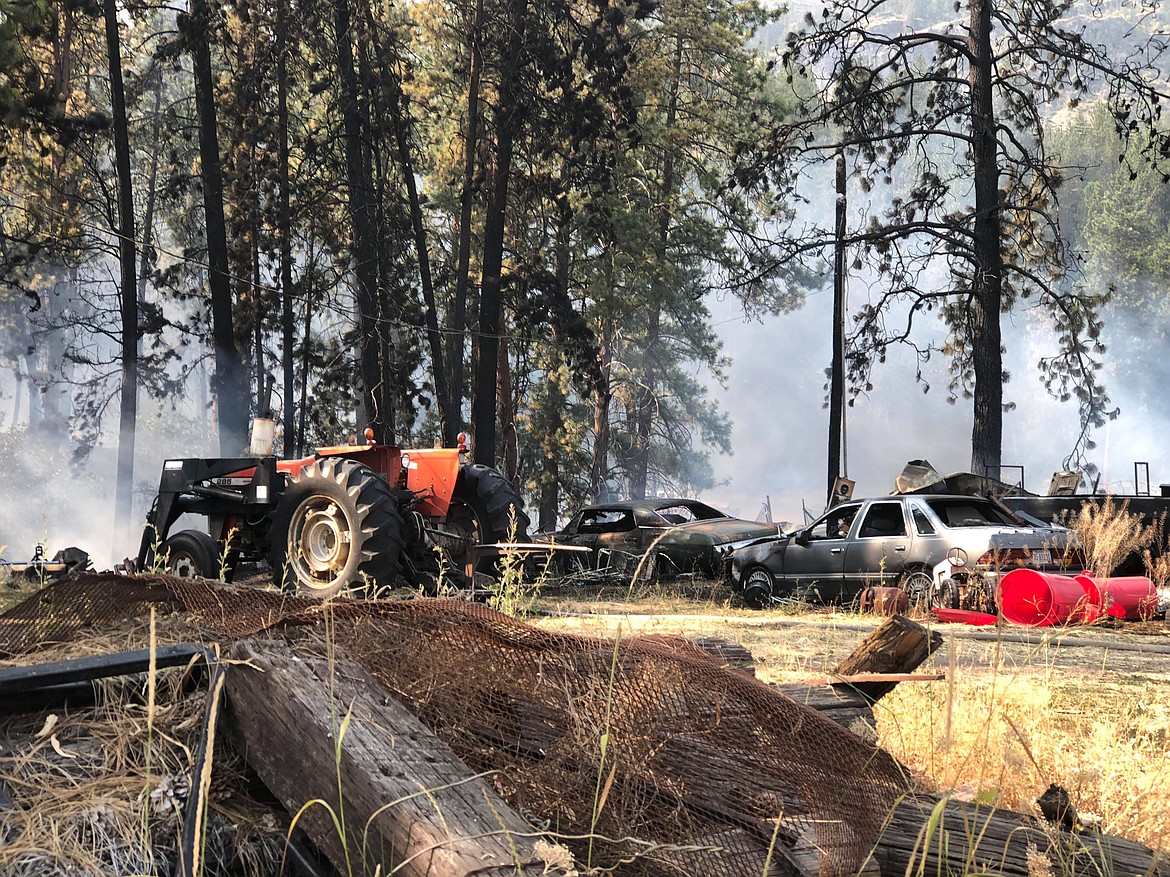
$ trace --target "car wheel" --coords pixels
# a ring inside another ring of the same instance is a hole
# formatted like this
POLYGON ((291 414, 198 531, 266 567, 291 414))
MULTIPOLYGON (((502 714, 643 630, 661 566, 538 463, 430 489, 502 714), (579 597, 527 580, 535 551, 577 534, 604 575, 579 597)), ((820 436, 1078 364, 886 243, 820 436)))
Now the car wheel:
POLYGON ((925 567, 913 567, 903 571, 898 584, 907 595, 911 607, 929 608, 931 604, 934 582, 932 575, 925 567))
POLYGON ((952 578, 943 578, 940 585, 936 586, 932 585, 930 593, 930 608, 960 609, 960 596, 958 583, 952 578))
POLYGON ((775 580, 771 572, 763 566, 756 566, 748 568, 742 578, 744 602, 751 608, 763 608, 770 604, 774 593, 775 580))

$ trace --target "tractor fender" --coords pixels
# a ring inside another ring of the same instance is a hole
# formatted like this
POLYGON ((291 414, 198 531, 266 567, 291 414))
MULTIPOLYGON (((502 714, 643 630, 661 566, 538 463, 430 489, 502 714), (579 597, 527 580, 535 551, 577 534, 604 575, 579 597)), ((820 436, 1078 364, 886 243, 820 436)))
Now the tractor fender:
POLYGON ((413 508, 425 517, 445 517, 448 512, 459 473, 462 452, 457 448, 402 449, 395 446, 370 444, 319 448, 314 456, 278 462, 277 469, 288 477, 298 476, 302 469, 323 458, 340 457, 357 460, 383 476, 392 487, 404 487, 415 496, 413 508))
POLYGON ((425 517, 445 517, 448 512, 460 469, 460 450, 456 448, 403 449, 402 459, 406 472, 406 488, 418 498, 413 508, 425 517))

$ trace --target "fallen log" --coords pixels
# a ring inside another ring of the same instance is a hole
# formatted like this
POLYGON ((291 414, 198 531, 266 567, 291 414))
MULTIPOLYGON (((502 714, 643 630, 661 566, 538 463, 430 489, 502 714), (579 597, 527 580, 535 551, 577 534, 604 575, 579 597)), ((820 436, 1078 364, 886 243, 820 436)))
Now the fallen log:
POLYGON ((920 874, 935 875, 994 874, 1010 877, 1033 877, 1037 874, 1058 874, 1067 877, 1163 877, 1170 872, 1164 860, 1140 843, 1091 831, 1065 832, 1046 825, 1031 816, 919 792, 899 803, 873 853, 883 874, 920 874))
POLYGON ((332 661, 295 652, 284 643, 242 641, 233 649, 232 658, 248 665, 234 667, 226 680, 230 711, 249 763, 341 873, 442 877, 563 874, 564 870, 548 869, 534 850, 535 830, 402 706, 387 696, 382 686, 363 669, 342 657, 332 661))

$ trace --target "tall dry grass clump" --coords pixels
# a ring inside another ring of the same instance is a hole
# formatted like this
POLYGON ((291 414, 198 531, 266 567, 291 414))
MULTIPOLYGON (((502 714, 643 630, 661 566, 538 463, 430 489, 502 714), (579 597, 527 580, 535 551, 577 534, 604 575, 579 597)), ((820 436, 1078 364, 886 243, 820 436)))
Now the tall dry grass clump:
MULTIPOLYGON (((180 834, 192 787, 192 758, 200 738, 207 691, 194 684, 188 667, 142 673, 99 680, 95 704, 0 715, 0 779, 16 806, 0 812, 0 874, 4 877, 56 877, 60 875, 167 875, 175 873, 180 834)), ((256 877, 277 873, 284 850, 284 817, 269 805, 254 801, 243 762, 230 748, 217 746, 213 787, 205 834, 200 841, 203 854, 203 877, 256 877)), ((196 631, 186 618, 176 613, 160 618, 159 630, 140 618, 118 623, 87 638, 25 656, 19 663, 46 662, 192 640, 196 631)))
POLYGON ((1140 515, 1128 511, 1128 501, 1115 506, 1113 497, 1106 495, 1102 501, 1094 500, 1083 504, 1075 514, 1064 515, 1060 523, 1074 531, 1079 538, 1088 570, 1100 577, 1108 576, 1131 555, 1139 555, 1151 546, 1159 536, 1158 525, 1146 525, 1140 515))
POLYGON ((1170 842, 1170 759, 1165 756, 1170 739, 1170 685, 1152 679, 1086 684, 1082 674, 1064 676, 1044 666, 1044 656, 1037 654, 1033 665, 1014 673, 969 671, 960 664, 951 667, 952 683, 902 685, 881 701, 876 711, 881 744, 940 792, 954 790, 957 796, 1008 809, 1037 813, 1034 801, 1053 782, 1066 788, 1079 812, 1100 818, 1100 828, 1165 850, 1170 842))
POLYGON ((1151 528, 1153 532, 1153 537, 1149 545, 1142 550, 1143 563, 1147 577, 1150 578, 1159 592, 1170 587, 1170 543, 1168 539, 1167 524, 1167 513, 1163 512, 1155 521, 1151 528))

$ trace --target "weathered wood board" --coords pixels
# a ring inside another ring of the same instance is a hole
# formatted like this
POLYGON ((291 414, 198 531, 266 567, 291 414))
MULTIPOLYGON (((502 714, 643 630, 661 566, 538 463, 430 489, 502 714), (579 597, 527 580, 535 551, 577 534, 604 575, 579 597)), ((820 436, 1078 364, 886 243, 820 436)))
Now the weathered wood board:
MULTIPOLYGON (((865 638, 835 669, 835 675, 845 677, 857 674, 905 674, 917 669, 942 643, 942 635, 904 616, 896 615, 891 617, 865 638)), ((855 690, 874 703, 895 688, 898 680, 840 683, 837 687, 855 690)))
POLYGON ((333 661, 294 652, 287 644, 269 641, 242 641, 233 649, 227 683, 230 711, 249 763, 294 816, 310 801, 325 802, 311 805, 301 814, 299 823, 342 874, 397 874, 403 877, 445 877, 562 874, 563 870, 548 870, 534 851, 536 832, 489 787, 360 667, 340 656, 333 661))
POLYGON ((940 806, 940 795, 917 794, 900 802, 873 853, 884 875, 924 874, 930 877, 949 875, 997 874, 1009 877, 1030 877, 1045 873, 1078 877, 1163 877, 1170 872, 1166 862, 1140 843, 1090 831, 1064 832, 1053 828, 1028 815, 950 799, 940 806), (927 830, 935 807, 943 808, 936 832, 927 830), (1029 865, 1029 848, 1034 859, 1029 865))

